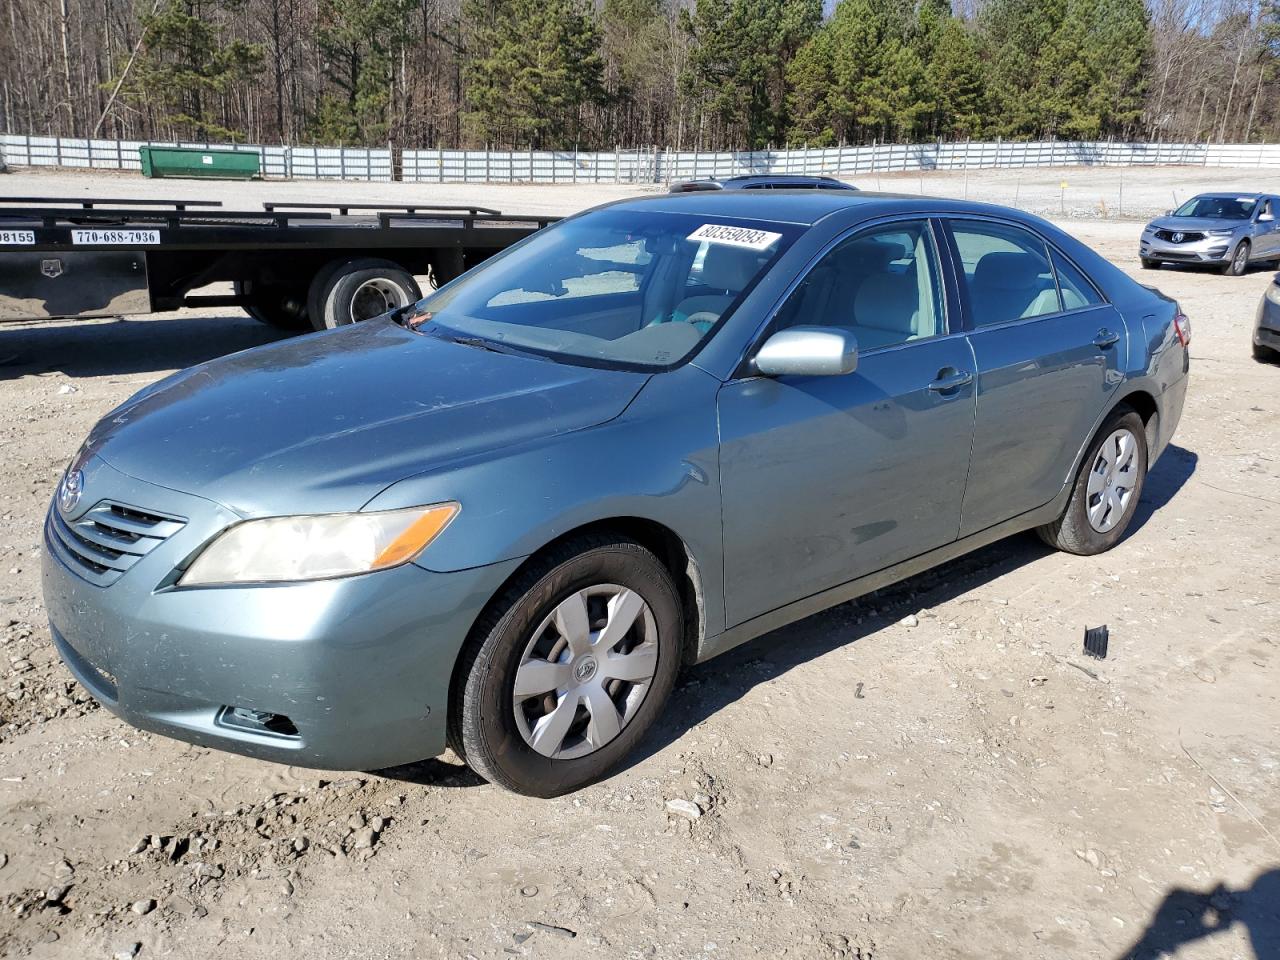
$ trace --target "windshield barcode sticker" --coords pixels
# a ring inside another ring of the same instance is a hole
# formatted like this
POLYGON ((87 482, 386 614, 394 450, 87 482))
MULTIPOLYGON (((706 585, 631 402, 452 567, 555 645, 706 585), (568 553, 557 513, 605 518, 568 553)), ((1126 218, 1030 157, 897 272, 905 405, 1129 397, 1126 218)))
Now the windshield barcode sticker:
POLYGON ((76 229, 71 231, 73 243, 77 245, 125 245, 158 244, 160 240, 159 231, 154 229, 144 230, 118 230, 76 229))
POLYGON ((776 233, 757 229, 717 224, 704 224, 686 238, 691 241, 717 243, 763 251, 773 245, 783 235, 776 233))
POLYGON ((35 241, 34 231, 28 230, 0 230, 0 245, 33 245, 35 241))

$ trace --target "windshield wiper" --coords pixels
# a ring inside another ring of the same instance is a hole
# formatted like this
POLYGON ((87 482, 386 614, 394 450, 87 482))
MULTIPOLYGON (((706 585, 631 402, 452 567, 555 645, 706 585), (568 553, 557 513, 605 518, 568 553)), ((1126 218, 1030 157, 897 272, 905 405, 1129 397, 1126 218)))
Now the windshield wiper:
POLYGON ((446 339, 452 342, 467 346, 502 354, 511 354, 513 351, 498 346, 492 342, 483 338, 477 337, 450 335, 446 336, 440 335, 442 339, 446 339))

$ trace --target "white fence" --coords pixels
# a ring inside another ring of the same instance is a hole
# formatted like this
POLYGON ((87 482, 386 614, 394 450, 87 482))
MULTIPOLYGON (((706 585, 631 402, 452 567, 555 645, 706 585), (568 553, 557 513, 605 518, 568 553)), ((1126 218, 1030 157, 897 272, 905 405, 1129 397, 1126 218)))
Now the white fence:
POLYGON ((458 183, 660 183, 706 177, 780 173, 843 176, 876 173, 1031 167, 1180 165, 1280 168, 1280 144, 1126 143, 1103 141, 981 141, 890 144, 807 149, 705 153, 665 151, 654 148, 608 152, 532 151, 393 150, 389 148, 283 146, 71 139, 0 133, 0 159, 14 166, 140 170, 139 147, 147 145, 223 149, 258 153, 265 178, 324 179, 458 183))
POLYGON ((128 141, 43 137, 0 133, 0 159, 11 166, 52 167, 141 171, 139 148, 147 146, 224 150, 259 154, 262 175, 269 178, 392 181, 392 156, 390 150, 346 147, 274 146, 188 142, 128 141))

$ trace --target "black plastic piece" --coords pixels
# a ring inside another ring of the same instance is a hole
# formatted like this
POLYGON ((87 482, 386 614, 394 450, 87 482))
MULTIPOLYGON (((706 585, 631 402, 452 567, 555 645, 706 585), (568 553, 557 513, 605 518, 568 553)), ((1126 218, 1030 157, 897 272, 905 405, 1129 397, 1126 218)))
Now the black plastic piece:
POLYGON ((1084 654, 1097 659, 1106 659, 1108 651, 1109 633, 1107 625, 1094 628, 1086 628, 1084 638, 1084 654))

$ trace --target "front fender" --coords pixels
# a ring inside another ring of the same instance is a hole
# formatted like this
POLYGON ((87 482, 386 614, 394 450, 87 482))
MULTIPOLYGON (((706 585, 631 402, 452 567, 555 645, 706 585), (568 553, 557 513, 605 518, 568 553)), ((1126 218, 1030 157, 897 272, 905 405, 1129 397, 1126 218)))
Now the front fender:
POLYGON ((384 510, 450 500, 461 503, 460 514, 415 562, 436 572, 450 572, 529 556, 548 543, 578 527, 614 518, 639 518, 664 525, 682 539, 697 566, 705 596, 708 635, 723 628, 723 586, 718 444, 715 398, 720 381, 696 367, 689 365, 652 378, 624 413, 608 423, 491 454, 478 461, 450 465, 402 480, 386 489, 367 504, 365 510, 384 510))

